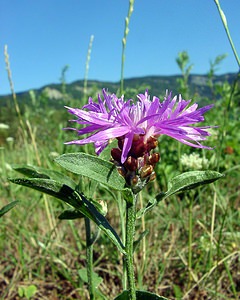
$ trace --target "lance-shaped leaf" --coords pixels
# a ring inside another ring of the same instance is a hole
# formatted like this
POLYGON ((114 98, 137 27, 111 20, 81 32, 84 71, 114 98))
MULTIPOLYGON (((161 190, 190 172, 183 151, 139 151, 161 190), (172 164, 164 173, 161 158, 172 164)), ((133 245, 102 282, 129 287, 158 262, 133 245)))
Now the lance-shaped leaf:
POLYGON ((81 194, 81 198, 90 213, 90 214, 88 217, 98 225, 100 229, 102 229, 110 239, 117 247, 121 253, 125 255, 126 253, 125 248, 116 232, 111 226, 107 220, 95 207, 95 206, 82 195, 81 194))
POLYGON ((50 195, 63 201, 73 207, 85 216, 92 220, 109 238, 117 247, 121 253, 126 254, 124 247, 119 237, 116 232, 111 226, 105 217, 97 210, 93 204, 89 201, 81 194, 74 190, 70 187, 62 183, 53 180, 42 178, 16 178, 14 179, 9 179, 11 182, 31 188, 50 195))
POLYGON ((124 190, 125 186, 125 179, 118 173, 117 169, 113 164, 98 157, 84 153, 73 153, 69 154, 64 154, 59 157, 55 159, 56 162, 66 169, 72 172, 80 175, 85 176, 96 181, 100 183, 116 190, 124 190))
MULTIPOLYGON (((79 210, 75 209, 69 209, 64 211, 57 217, 60 219, 73 220, 71 219, 83 218, 84 216, 79 210)), ((90 201, 94 206, 101 214, 105 216, 107 212, 103 208, 98 202, 92 199, 88 199, 87 201, 91 200, 90 201)))
POLYGON ((0 217, 1 217, 9 211, 15 206, 16 206, 16 204, 20 201, 16 200, 6 205, 0 209, 0 217))
POLYGON ((75 191, 70 187, 63 183, 55 181, 56 180, 41 178, 16 178, 12 179, 10 178, 9 180, 14 183, 34 189, 52 196, 64 201, 65 202, 78 209, 80 209, 82 204, 79 200, 79 197, 76 191, 75 191))
POLYGON ((168 191, 165 193, 161 193, 156 196, 158 202, 174 194, 196 188, 197 187, 211 183, 219 179, 224 176, 220 173, 215 171, 192 171, 190 172, 186 172, 175 177, 170 180, 168 184, 168 191))
POLYGON ((69 186, 74 189, 76 185, 76 183, 69 177, 57 171, 53 170, 51 170, 40 167, 29 165, 16 164, 12 165, 12 167, 14 170, 28 177, 33 178, 39 178, 52 179, 59 182, 63 183, 69 186))
POLYGON ((179 192, 181 192, 196 188, 197 187, 211 183, 219 179, 224 176, 222 174, 215 171, 192 171, 190 172, 186 172, 171 179, 168 184, 168 188, 167 192, 162 192, 157 195, 154 199, 150 200, 145 208, 141 210, 137 213, 137 218, 139 218, 144 214, 145 214, 149 211, 162 200, 163 200, 179 192))
POLYGON ((75 209, 70 209, 63 211, 58 217, 59 219, 64 220, 71 220, 79 218, 83 218, 84 216, 81 212, 75 209))
MULTIPOLYGON (((92 283, 95 289, 100 285, 103 280, 97 273, 93 271, 92 274, 92 283)), ((79 270, 78 273, 80 277, 83 281, 83 282, 88 283, 88 277, 87 272, 88 272, 87 268, 83 268, 79 270)))

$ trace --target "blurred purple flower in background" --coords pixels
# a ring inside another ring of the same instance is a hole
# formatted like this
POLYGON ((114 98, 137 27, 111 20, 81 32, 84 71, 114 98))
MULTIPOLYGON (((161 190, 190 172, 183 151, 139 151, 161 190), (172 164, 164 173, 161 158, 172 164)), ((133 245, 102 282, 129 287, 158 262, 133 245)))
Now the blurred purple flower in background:
POLYGON ((151 149, 155 148, 157 144, 157 138, 161 135, 167 135, 183 143, 193 147, 200 148, 213 149, 203 145, 199 142, 204 140, 211 134, 207 131, 212 126, 198 127, 193 126, 193 125, 204 121, 204 113, 211 109, 213 105, 209 105, 199 109, 196 103, 190 105, 191 100, 183 100, 180 95, 172 98, 171 93, 167 93, 163 101, 154 96, 151 101, 147 91, 143 94, 138 94, 136 103, 131 99, 124 101, 124 97, 119 98, 114 94, 108 94, 103 88, 103 99, 98 94, 98 103, 94 102, 90 97, 88 104, 83 106, 82 109, 66 107, 69 113, 74 115, 78 118, 70 121, 83 125, 82 129, 70 128, 64 128, 77 131, 78 135, 90 134, 88 137, 67 142, 66 144, 74 144, 83 145, 89 143, 94 143, 97 155, 108 145, 109 140, 116 138, 119 140, 119 145, 121 152, 121 163, 123 164, 130 155, 136 158, 150 153, 151 149))

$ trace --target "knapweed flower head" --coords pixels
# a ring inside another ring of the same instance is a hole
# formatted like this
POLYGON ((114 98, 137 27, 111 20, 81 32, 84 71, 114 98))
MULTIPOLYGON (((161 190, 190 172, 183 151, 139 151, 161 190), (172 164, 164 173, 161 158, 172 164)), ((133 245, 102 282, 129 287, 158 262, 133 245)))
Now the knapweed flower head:
POLYGON ((162 102, 159 98, 154 96, 151 100, 147 90, 144 94, 138 94, 136 103, 131 99, 125 101, 123 96, 119 98, 114 94, 108 94, 103 88, 103 99, 98 94, 98 102, 94 102, 92 98, 89 98, 88 104, 83 106, 82 109, 66 107, 70 113, 74 115, 76 119, 71 121, 84 126, 80 129, 74 128, 65 128, 77 131, 79 136, 87 134, 88 136, 84 138, 71 141, 65 144, 75 144, 82 145, 90 143, 94 143, 97 154, 100 154, 112 139, 118 139, 118 144, 119 148, 112 149, 112 154, 114 161, 126 166, 128 171, 132 168, 132 173, 141 168, 142 176, 146 174, 151 174, 152 168, 159 159, 159 155, 150 153, 152 149, 156 148, 159 136, 166 135, 171 137, 183 143, 193 147, 211 149, 211 148, 201 144, 209 134, 208 130, 211 126, 197 127, 194 125, 205 120, 203 114, 213 106, 209 105, 198 109, 198 103, 190 104, 191 100, 183 100, 181 96, 172 98, 171 93, 167 93, 162 102))

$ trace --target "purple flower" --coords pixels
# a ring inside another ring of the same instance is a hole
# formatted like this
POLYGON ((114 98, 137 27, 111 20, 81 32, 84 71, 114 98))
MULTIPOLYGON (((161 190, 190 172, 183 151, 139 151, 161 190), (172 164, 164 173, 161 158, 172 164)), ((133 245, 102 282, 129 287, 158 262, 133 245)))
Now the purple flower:
MULTIPOLYGON (((163 101, 154 96, 151 101, 147 91, 143 94, 138 94, 136 103, 131 99, 124 102, 124 97, 119 98, 114 94, 108 94, 103 88, 103 99, 98 94, 98 103, 94 102, 90 97, 88 104, 82 107, 82 109, 66 107, 70 113, 78 117, 73 121, 85 126, 81 129, 71 128, 65 128, 77 131, 78 135, 91 134, 87 137, 79 140, 74 140, 65 144, 74 144, 83 145, 89 143, 94 143, 97 155, 108 145, 109 140, 116 138, 122 143, 121 148, 121 163, 124 163, 129 155, 135 152, 134 147, 139 146, 135 141, 139 139, 144 146, 151 140, 156 139, 161 135, 165 134, 183 143, 193 147, 200 148, 213 149, 203 145, 200 142, 205 140, 211 134, 207 131, 212 126, 199 127, 191 126, 204 121, 204 113, 211 109, 213 105, 209 105, 198 109, 198 104, 194 104, 190 105, 191 100, 183 100, 180 95, 172 98, 171 93, 167 93, 163 101)), ((149 147, 145 147, 143 151, 150 151, 149 147)))

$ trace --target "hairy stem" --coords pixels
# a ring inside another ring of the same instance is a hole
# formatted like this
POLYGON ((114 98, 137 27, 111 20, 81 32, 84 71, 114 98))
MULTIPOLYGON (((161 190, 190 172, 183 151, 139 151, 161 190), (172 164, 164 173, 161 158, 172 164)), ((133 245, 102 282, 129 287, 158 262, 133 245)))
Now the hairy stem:
POLYGON ((188 241, 188 259, 189 277, 189 286, 192 280, 191 269, 192 271, 192 238, 193 220, 193 199, 191 195, 190 194, 189 205, 189 220, 188 224, 189 228, 188 241))
POLYGON ((130 294, 129 293, 130 299, 131 300, 136 300, 136 296, 135 277, 134 273, 133 254, 133 246, 135 231, 136 211, 136 197, 134 203, 127 203, 127 207, 126 226, 126 261, 127 275, 128 283, 130 294))

